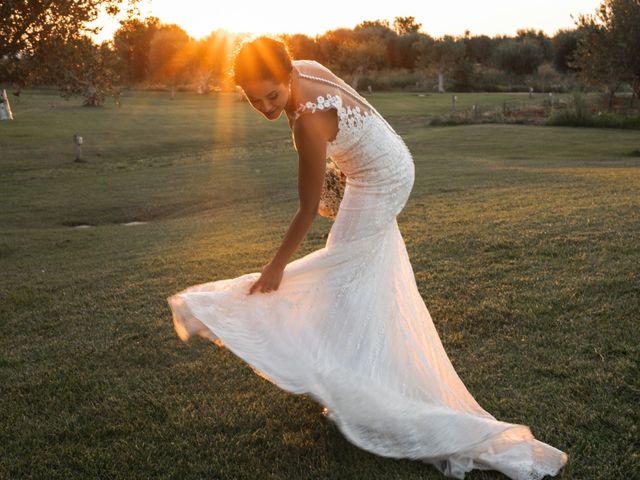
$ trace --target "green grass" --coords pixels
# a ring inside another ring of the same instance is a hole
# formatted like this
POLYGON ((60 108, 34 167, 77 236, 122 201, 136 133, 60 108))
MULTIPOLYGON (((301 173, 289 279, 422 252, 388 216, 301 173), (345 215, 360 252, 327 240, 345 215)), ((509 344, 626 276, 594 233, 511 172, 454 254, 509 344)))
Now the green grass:
MULTIPOLYGON (((435 469, 420 462, 379 457, 352 446, 320 412, 321 407, 305 395, 288 394, 255 374, 233 354, 200 338, 182 344, 174 332, 165 297, 191 285, 259 270, 274 254, 296 209, 296 159, 286 121, 268 122, 230 95, 179 95, 173 102, 163 93, 125 94, 122 108, 88 109, 46 93, 26 91, 12 106, 16 120, 0 123, 0 329, 0 478, 363 479, 443 479, 435 469), (73 133, 84 136, 84 163, 74 162, 73 133), (149 222, 135 227, 120 224, 135 220, 149 222)), ((449 108, 450 97, 374 93, 371 100, 403 136, 415 156, 416 180, 411 198, 398 219, 421 292, 455 368, 481 405, 501 420, 530 425, 536 437, 567 452, 571 458, 560 479, 631 479, 640 469, 638 446, 640 275, 640 158, 630 154, 640 147, 637 131, 494 125, 426 128, 424 118, 449 108)), ((331 222, 319 217, 294 259, 323 247, 331 222)), ((468 479, 499 479, 501 474, 474 471, 468 479)), ((497 106, 512 95, 482 95, 497 106)), ((474 101, 460 93, 460 102, 474 101)))

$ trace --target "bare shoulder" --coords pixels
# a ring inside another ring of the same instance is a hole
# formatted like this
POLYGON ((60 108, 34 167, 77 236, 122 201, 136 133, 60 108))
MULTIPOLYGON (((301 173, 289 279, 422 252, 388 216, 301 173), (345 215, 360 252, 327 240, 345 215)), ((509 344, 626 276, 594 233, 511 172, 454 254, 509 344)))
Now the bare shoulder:
POLYGON ((328 109, 324 111, 308 112, 302 112, 293 124, 293 132, 296 139, 316 139, 324 141, 329 141, 334 138, 337 133, 338 127, 337 112, 333 109, 328 109))

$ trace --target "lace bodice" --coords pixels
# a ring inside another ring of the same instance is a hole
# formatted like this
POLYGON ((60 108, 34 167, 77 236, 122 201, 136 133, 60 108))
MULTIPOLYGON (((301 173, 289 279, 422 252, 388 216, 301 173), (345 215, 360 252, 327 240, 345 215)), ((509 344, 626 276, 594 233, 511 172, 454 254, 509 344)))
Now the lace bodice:
POLYGON ((320 63, 310 60, 293 60, 297 107, 293 117, 293 122, 301 115, 334 108, 337 112, 338 120, 338 132, 335 138, 327 143, 327 156, 331 157, 348 178, 346 182, 366 184, 379 184, 385 180, 401 181, 413 173, 413 161, 408 149, 401 138, 389 124, 370 103, 349 85, 320 63))
POLYGON ((308 101, 300 106, 296 112, 298 115, 306 110, 311 110, 311 112, 333 108, 337 110, 339 122, 339 131, 345 131, 352 130, 357 131, 362 129, 366 118, 371 114, 367 110, 361 110, 360 106, 351 107, 342 105, 342 97, 338 95, 333 95, 327 92, 326 97, 318 96, 316 103, 308 101))

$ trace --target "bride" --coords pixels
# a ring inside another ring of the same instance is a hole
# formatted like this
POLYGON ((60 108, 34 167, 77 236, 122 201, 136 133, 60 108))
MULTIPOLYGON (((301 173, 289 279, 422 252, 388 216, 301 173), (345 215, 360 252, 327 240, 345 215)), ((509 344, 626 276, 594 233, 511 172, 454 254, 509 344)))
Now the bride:
POLYGON ((231 350, 259 375, 285 390, 297 394, 308 394, 328 410, 328 416, 352 444, 378 455, 419 460, 429 463, 449 477, 462 478, 472 469, 497 470, 514 479, 537 479, 558 473, 569 457, 565 453, 534 438, 528 426, 499 421, 479 405, 465 387, 452 366, 417 287, 414 274, 396 218, 406 204, 414 183, 414 159, 400 136, 361 95, 319 62, 291 59, 283 43, 264 36, 243 44, 234 59, 234 76, 253 108, 270 121, 286 114, 298 156, 299 207, 277 252, 261 271, 193 286, 167 298, 176 332, 183 341, 197 334, 231 350), (305 237, 317 213, 329 156, 346 176, 346 188, 324 247, 296 260, 289 261, 305 237))

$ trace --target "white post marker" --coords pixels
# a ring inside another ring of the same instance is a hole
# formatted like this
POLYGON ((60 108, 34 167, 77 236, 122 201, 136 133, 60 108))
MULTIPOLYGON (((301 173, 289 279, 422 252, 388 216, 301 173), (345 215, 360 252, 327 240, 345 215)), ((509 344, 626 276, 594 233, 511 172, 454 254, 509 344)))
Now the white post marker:
POLYGON ((0 120, 13 120, 13 116, 12 112, 6 92, 6 89, 3 89, 1 98, 0 99, 0 120))
POLYGON ((82 161, 82 153, 81 146, 83 143, 83 137, 77 134, 74 134, 73 138, 74 144, 76 148, 76 157, 75 161, 82 161))

